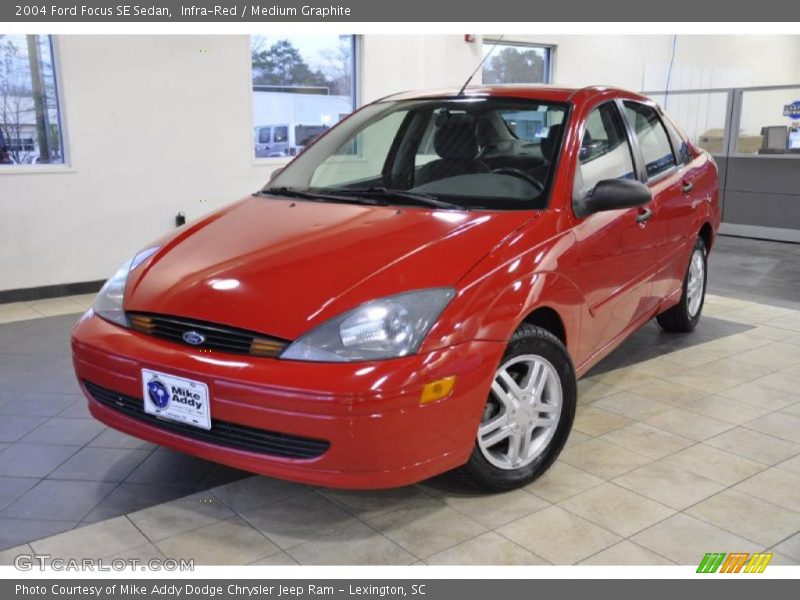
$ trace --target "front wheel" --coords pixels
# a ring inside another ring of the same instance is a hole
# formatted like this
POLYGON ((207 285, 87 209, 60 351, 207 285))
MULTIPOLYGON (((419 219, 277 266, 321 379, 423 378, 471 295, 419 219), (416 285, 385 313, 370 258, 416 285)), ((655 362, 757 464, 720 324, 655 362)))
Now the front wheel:
POLYGON ((471 457, 461 471, 473 485, 487 491, 501 491, 516 488, 535 480, 551 466, 563 448, 571 429, 575 414, 577 391, 575 373, 566 349, 558 338, 540 327, 524 324, 514 334, 496 372, 477 432, 475 445, 471 457))
POLYGON ((658 315, 656 319, 661 328, 668 332, 690 332, 695 328, 700 319, 704 302, 707 277, 707 249, 705 243, 701 237, 697 237, 690 258, 684 280, 681 299, 677 305, 658 315))

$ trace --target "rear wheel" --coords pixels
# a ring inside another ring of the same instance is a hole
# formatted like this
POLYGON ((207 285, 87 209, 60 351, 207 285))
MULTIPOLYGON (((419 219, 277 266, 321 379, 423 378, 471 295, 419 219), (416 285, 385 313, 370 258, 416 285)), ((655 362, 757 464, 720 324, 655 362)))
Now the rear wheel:
POLYGON ((550 467, 561 451, 567 439, 574 418, 576 402, 576 385, 574 369, 566 349, 558 338, 540 327, 524 324, 513 334, 506 352, 496 372, 477 432, 475 446, 467 464, 462 468, 462 472, 473 485, 488 491, 502 491, 522 486, 536 479, 550 467))
POLYGON ((656 317, 657 322, 666 332, 690 332, 696 327, 701 315, 705 296, 707 276, 707 251, 705 243, 701 237, 697 237, 690 258, 684 281, 681 299, 679 303, 656 317))

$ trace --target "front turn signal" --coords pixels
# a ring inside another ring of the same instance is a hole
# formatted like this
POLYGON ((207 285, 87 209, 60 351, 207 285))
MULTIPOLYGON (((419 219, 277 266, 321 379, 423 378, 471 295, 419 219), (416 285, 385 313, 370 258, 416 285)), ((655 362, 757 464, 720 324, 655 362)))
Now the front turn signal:
POLYGON ((423 387, 420 399, 420 404, 425 404, 439 400, 450 394, 454 387, 456 379, 456 376, 450 376, 428 383, 423 387))

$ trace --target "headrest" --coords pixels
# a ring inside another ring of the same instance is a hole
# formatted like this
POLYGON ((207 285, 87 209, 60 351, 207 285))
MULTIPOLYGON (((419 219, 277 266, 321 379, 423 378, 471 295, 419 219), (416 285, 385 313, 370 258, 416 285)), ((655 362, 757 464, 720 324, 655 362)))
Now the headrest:
POLYGON ((561 124, 550 126, 547 137, 546 137, 541 140, 541 148, 544 158, 549 161, 553 160, 557 142, 562 128, 561 124))
POLYGON ((453 114, 445 112, 438 116, 436 120, 436 128, 433 142, 436 153, 443 159, 458 160, 473 160, 479 151, 473 118, 467 114, 453 114))

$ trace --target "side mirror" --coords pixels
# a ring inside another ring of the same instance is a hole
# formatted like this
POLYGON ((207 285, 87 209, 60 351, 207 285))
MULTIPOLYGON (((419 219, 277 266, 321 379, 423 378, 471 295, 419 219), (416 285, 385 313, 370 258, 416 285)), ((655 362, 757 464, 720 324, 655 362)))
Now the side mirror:
POLYGON ((591 192, 582 199, 575 202, 575 211, 577 216, 582 218, 596 212, 606 211, 629 208, 646 205, 652 200, 652 193, 648 187, 639 181, 627 179, 609 179, 599 181, 591 192))

